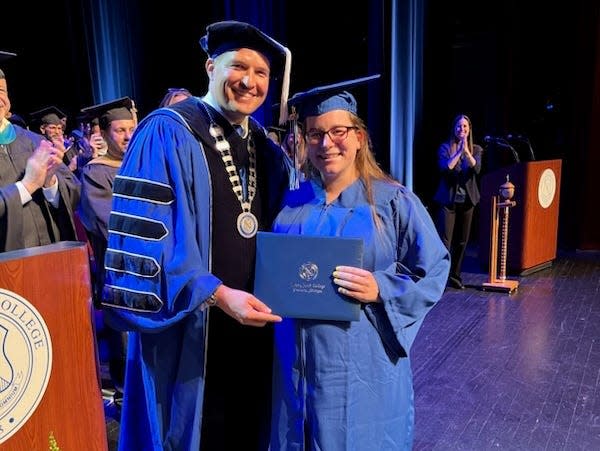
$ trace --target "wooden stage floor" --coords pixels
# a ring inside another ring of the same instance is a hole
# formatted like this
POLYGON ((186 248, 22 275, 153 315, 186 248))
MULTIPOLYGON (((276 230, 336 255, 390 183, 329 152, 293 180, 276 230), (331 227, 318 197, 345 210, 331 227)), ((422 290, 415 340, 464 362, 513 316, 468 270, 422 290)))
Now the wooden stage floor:
MULTIPOLYGON (((414 374, 416 414, 415 451, 436 450, 600 450, 600 252, 561 253, 551 267, 521 278, 509 277, 520 281, 519 289, 511 295, 469 288, 465 290, 447 289, 443 297, 426 318, 414 344, 411 354, 414 374)), ((463 273, 464 283, 477 286, 486 281, 488 276, 476 270, 463 273)))

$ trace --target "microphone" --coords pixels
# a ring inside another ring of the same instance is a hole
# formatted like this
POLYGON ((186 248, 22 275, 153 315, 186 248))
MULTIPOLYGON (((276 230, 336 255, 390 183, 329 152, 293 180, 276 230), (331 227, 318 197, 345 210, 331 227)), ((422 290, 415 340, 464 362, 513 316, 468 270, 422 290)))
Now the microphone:
POLYGON ((515 149, 506 139, 502 137, 497 137, 488 135, 484 137, 484 143, 491 144, 497 146, 498 151, 501 148, 510 151, 510 155, 512 155, 511 159, 511 163, 515 163, 520 161, 518 153, 515 149))
POLYGON ((498 143, 498 142, 502 143, 505 141, 504 138, 494 136, 486 135, 483 139, 485 143, 498 143))
POLYGON ((515 135, 511 134, 506 135, 506 139, 511 140, 521 141, 525 141, 525 142, 529 140, 526 136, 519 134, 515 135))
POLYGON ((508 148, 514 151, 514 149, 505 138, 487 135, 483 139, 486 144, 491 144, 499 146, 508 148))
POLYGON ((506 137, 508 141, 521 145, 525 145, 525 149, 521 150, 527 150, 528 154, 527 155, 528 161, 535 161, 535 156, 530 139, 525 135, 518 134, 516 135, 508 134, 506 137))

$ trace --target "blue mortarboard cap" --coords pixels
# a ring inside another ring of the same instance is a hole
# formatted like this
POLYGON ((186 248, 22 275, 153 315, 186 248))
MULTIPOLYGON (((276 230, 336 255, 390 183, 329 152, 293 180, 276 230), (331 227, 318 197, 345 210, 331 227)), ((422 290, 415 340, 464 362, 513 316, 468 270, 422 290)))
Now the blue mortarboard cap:
POLYGON ((288 105, 296 107, 300 117, 305 118, 309 116, 317 116, 335 110, 345 110, 357 115, 357 103, 355 97, 347 90, 356 86, 361 85, 370 81, 380 78, 380 74, 376 74, 369 76, 360 78, 318 87, 296 94, 289 99, 288 105))
POLYGON ((289 91, 289 83, 291 67, 291 52, 284 46, 252 25, 247 23, 235 21, 223 21, 211 24, 206 27, 206 35, 200 39, 200 45, 210 58, 214 58, 225 52, 242 48, 248 48, 260 52, 269 60, 273 78, 281 79, 281 95, 280 122, 284 122, 287 118, 287 102, 289 91))

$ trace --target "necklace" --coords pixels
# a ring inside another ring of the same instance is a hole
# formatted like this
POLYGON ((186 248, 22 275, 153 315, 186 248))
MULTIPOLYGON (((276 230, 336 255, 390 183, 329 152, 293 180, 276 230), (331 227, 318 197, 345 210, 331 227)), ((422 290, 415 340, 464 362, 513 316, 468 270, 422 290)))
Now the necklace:
POLYGON ((215 141, 215 146, 221 157, 230 181, 234 193, 239 201, 242 211, 238 216, 237 221, 237 229, 240 235, 245 238, 251 238, 255 236, 258 230, 258 221, 255 215, 251 211, 251 207, 256 191, 256 153, 251 133, 249 134, 247 150, 249 154, 248 186, 247 188, 248 194, 245 200, 241 180, 237 169, 233 161, 230 145, 225 138, 223 129, 214 120, 209 111, 201 101, 200 103, 210 119, 209 132, 215 141))

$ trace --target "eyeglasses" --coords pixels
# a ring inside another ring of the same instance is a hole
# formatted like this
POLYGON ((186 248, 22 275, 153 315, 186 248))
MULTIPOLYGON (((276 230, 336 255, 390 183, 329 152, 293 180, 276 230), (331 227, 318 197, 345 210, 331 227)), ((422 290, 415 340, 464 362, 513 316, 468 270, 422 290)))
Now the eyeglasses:
POLYGON ((349 130, 354 130, 359 128, 355 126, 336 126, 326 131, 319 130, 313 129, 309 130, 306 134, 307 141, 311 144, 320 144, 324 137, 326 133, 334 144, 338 144, 342 142, 347 138, 349 130))

